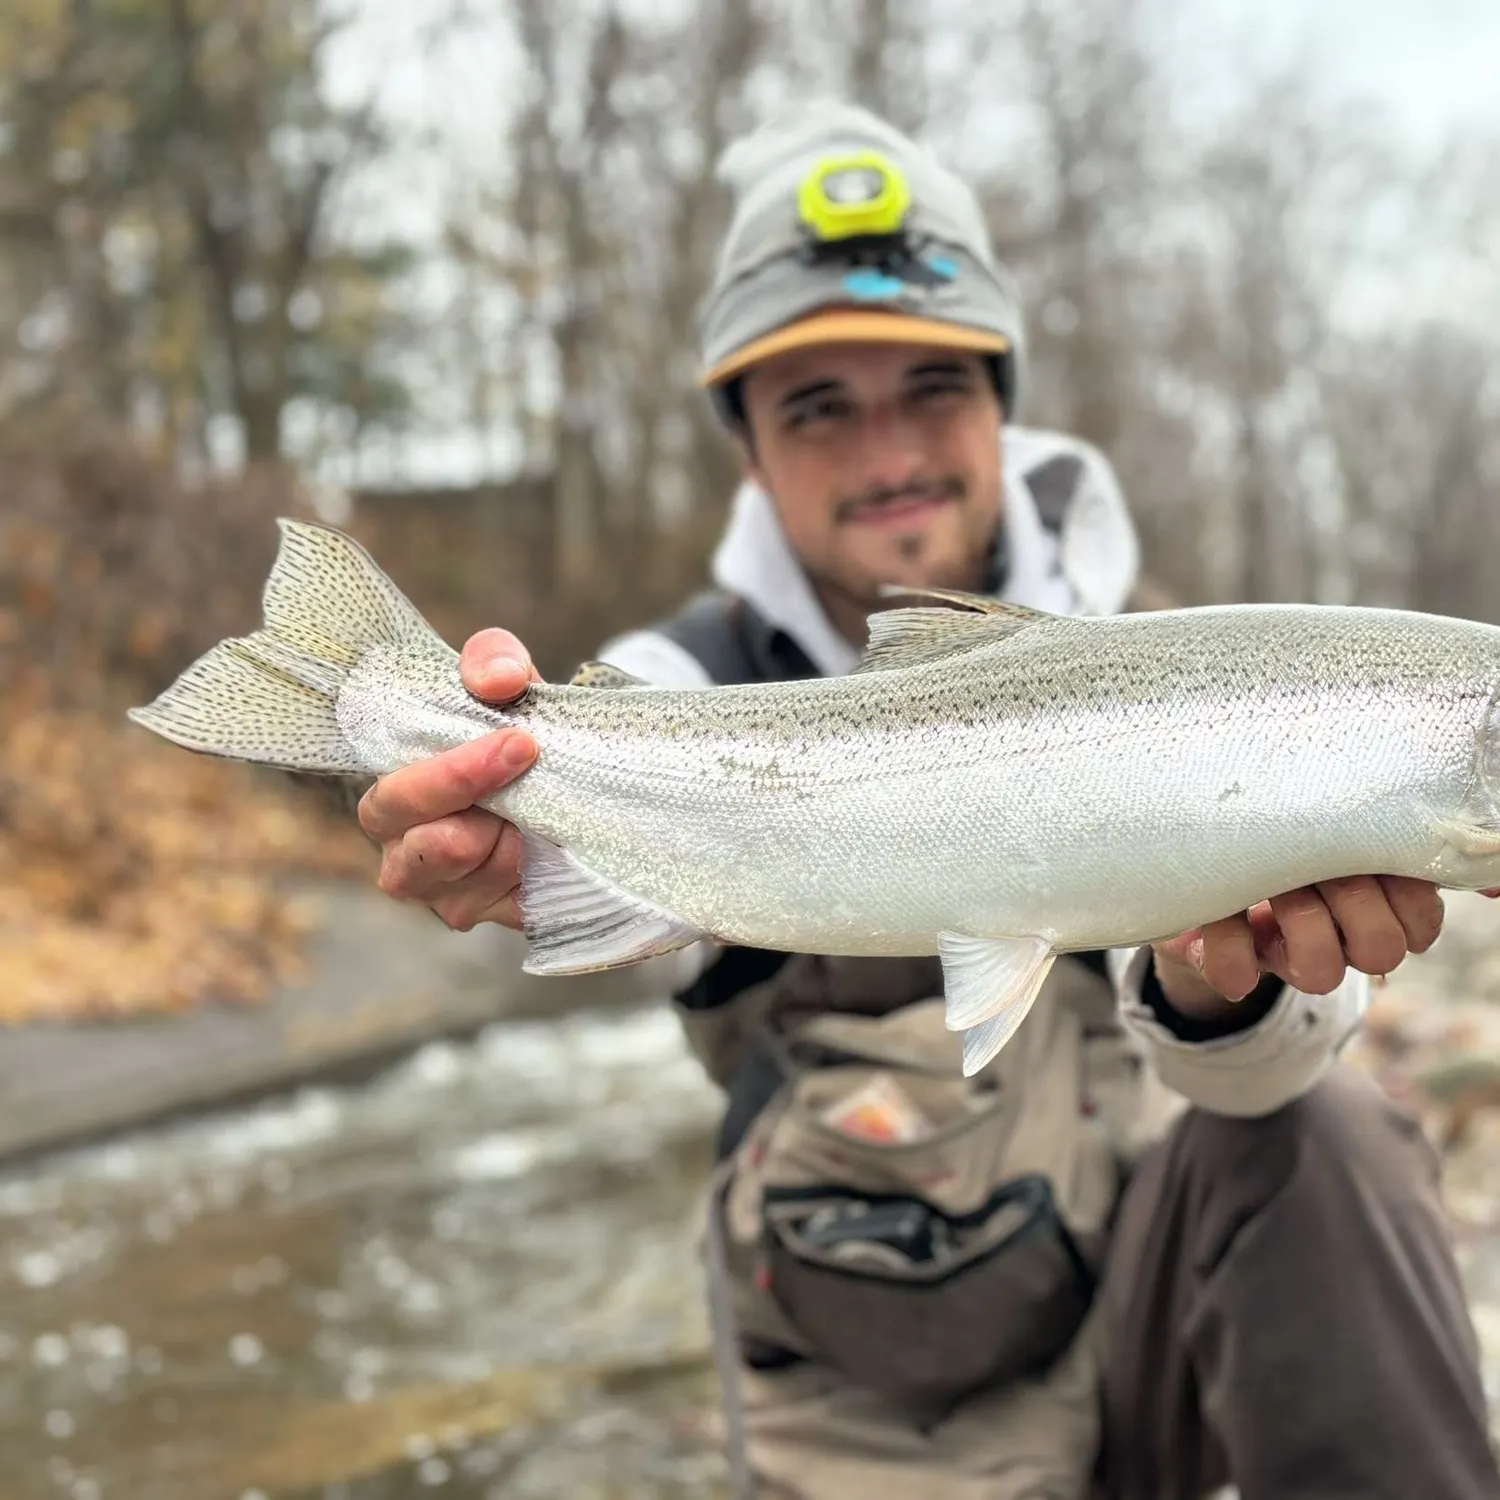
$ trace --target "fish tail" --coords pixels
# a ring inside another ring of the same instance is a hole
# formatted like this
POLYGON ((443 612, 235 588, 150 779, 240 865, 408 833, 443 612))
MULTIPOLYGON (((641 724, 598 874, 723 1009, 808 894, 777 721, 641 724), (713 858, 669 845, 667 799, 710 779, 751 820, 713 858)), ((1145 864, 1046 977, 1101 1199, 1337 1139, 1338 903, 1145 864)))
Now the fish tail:
POLYGON ((282 518, 279 550, 263 593, 263 627, 246 637, 223 640, 198 659, 148 705, 127 710, 128 719, 185 749, 285 769, 332 776, 361 774, 367 770, 338 720, 338 698, 352 670, 372 648, 423 639, 441 643, 435 632, 360 544, 334 527, 282 518))

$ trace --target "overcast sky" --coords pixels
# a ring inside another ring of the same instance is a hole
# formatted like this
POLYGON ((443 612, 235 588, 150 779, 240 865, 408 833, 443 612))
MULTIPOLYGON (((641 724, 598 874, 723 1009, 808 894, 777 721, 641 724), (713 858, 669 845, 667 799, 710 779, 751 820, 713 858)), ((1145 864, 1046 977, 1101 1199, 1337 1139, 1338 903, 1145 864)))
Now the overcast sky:
MULTIPOLYGON (((1500 0, 1181 0, 1179 33, 1191 71, 1208 81, 1217 72, 1243 73, 1247 50, 1269 65, 1311 47, 1343 90, 1382 98, 1414 132, 1431 137, 1464 122, 1500 124, 1500 0)), ((376 69, 405 104, 438 114, 461 115, 478 130, 497 114, 502 99, 503 53, 469 39, 433 88, 434 80, 412 64, 411 31, 438 8, 420 0, 399 7, 386 0, 350 0, 360 17, 360 40, 340 72, 349 79, 376 69)))
POLYGON ((1194 10, 1218 18, 1221 24, 1244 35, 1259 34, 1269 54, 1283 53, 1304 44, 1314 44, 1335 78, 1346 90, 1382 98, 1413 132, 1432 138, 1469 123, 1493 127, 1500 122, 1500 0, 1194 0, 1194 10))

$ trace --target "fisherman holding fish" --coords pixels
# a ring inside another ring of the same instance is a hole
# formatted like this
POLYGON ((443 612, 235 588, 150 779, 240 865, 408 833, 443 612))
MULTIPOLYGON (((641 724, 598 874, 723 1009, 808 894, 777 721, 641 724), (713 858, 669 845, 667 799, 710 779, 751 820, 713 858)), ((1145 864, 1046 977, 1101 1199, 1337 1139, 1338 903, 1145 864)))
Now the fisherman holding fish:
MULTIPOLYGON (((1002 1049, 964 1070, 943 1013, 944 970, 937 957, 821 957, 703 939, 655 958, 694 1048, 727 1097, 705 1239, 731 1460, 757 1494, 812 1500, 886 1494, 940 1500, 1200 1500, 1230 1485, 1246 1500, 1473 1500, 1500 1495, 1473 1332, 1438 1194, 1437 1162, 1417 1129, 1336 1056, 1366 1007, 1367 982, 1434 943, 1444 915, 1437 885, 1410 878, 1357 875, 1289 891, 1202 929, 1134 948, 1037 955, 1040 997, 1002 1049)), ((1021 313, 970 190, 927 151, 861 110, 803 105, 733 145, 721 165, 735 209, 701 322, 703 381, 743 457, 744 477, 713 563, 713 585, 672 617, 606 644, 598 681, 677 687, 843 677, 893 604, 887 588, 951 590, 1054 616, 1114 616, 1133 610, 1137 539, 1108 461, 1086 443, 1014 422, 1027 388, 1021 313)), ((430 906, 449 926, 522 925, 521 833, 476 804, 523 778, 538 758, 531 734, 506 727, 382 777, 362 798, 360 821, 383 847, 382 890, 430 906)), ((476 696, 503 705, 536 679, 523 643, 497 628, 465 644, 462 679, 476 696)), ((974 952, 979 973, 1002 977, 1021 949, 974 952)), ((946 627, 932 610, 919 646, 936 651, 946 627)))

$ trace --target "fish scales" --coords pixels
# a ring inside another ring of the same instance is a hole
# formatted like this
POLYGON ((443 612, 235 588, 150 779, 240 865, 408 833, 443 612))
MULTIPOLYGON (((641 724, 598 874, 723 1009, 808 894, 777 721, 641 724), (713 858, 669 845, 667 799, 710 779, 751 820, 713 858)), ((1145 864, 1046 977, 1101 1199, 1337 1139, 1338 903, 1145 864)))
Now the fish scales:
MULTIPOLYGON (((875 617, 866 668, 845 677, 702 689, 536 685, 513 707, 485 706, 463 690, 455 651, 436 638, 365 553, 335 531, 282 525, 292 565, 267 584, 268 631, 239 648, 297 686, 313 740, 332 733, 350 770, 385 772, 508 723, 529 729, 541 748, 536 766, 487 802, 529 835, 522 893, 535 966, 550 973, 637 959, 699 937, 793 951, 862 955, 943 954, 955 1030, 1001 1018, 974 1055, 1015 1029, 1056 952, 1135 945, 1196 926, 1302 884, 1354 873, 1411 874, 1470 889, 1500 882, 1500 628, 1408 612, 1301 605, 1234 606, 1070 620, 973 599, 971 610, 906 610, 875 617), (1007 991, 987 1003, 970 992, 981 983, 1007 991)), ((195 748, 271 760, 265 725, 277 685, 255 677, 248 711, 214 695, 212 652, 193 692, 170 689, 137 720, 195 748), (252 712, 259 725, 212 720, 252 712)))

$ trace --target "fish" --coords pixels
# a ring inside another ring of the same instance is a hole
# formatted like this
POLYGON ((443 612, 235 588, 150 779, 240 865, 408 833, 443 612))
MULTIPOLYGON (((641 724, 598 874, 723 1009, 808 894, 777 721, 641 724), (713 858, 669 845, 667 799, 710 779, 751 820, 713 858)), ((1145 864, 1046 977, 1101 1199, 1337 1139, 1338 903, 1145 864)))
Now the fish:
POLYGON ((652 686, 604 662, 584 662, 571 682, 534 683, 511 705, 489 705, 464 688, 457 655, 354 537, 321 523, 283 518, 258 630, 215 644, 129 720, 190 751, 323 776, 380 776, 508 725, 530 731, 540 751, 528 772, 479 804, 517 826, 522 840, 519 899, 530 974, 574 974, 629 965, 706 940, 796 954, 940 957, 947 1028, 961 1034, 964 1075, 979 1072, 1022 1025, 1059 954, 1159 942, 1303 886, 1351 875, 1410 876, 1469 891, 1500 886, 1500 627, 1412 611, 1314 604, 1209 605, 1114 616, 1064 617, 958 590, 887 589, 925 602, 877 609, 857 668, 839 677, 683 688, 652 686))

